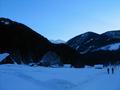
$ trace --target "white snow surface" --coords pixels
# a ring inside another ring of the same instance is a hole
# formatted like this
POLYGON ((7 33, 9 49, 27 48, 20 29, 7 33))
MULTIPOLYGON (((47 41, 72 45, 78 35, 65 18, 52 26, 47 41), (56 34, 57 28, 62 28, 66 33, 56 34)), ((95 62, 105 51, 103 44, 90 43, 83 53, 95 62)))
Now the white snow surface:
POLYGON ((106 71, 106 68, 101 69, 89 68, 54 68, 46 67, 48 68, 42 67, 32 67, 24 65, 7 64, 5 65, 0 65, 0 90, 120 90, 120 71, 119 67, 117 67, 115 68, 115 72, 114 74, 110 74, 108 75, 106 71))
POLYGON ((98 50, 105 50, 114 51, 120 49, 120 43, 116 43, 108 45, 107 45, 97 49, 98 50))

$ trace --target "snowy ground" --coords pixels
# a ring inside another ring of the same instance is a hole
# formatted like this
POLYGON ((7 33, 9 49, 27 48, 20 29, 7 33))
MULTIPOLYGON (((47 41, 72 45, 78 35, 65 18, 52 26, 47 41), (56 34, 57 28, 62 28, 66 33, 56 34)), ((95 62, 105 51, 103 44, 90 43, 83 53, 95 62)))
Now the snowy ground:
POLYGON ((116 68, 114 74, 110 74, 108 75, 106 71, 106 68, 102 69, 86 68, 77 69, 75 68, 54 68, 36 67, 32 67, 24 65, 12 65, 8 64, 10 65, 0 65, 0 90, 120 90, 120 72, 119 67, 116 68))

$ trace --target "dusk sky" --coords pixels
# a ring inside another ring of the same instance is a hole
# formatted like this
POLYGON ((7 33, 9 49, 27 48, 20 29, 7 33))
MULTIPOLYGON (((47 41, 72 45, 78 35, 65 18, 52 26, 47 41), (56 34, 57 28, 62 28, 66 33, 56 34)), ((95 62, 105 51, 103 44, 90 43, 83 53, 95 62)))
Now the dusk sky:
POLYGON ((92 31, 98 33, 102 33, 111 30, 120 30, 120 0, 0 0, 0 17, 4 17, 9 18, 13 20, 17 21, 29 26, 30 27, 37 32, 41 34, 47 38, 51 40, 51 39, 54 40, 61 39, 66 41, 75 36, 83 33, 88 31, 92 31))

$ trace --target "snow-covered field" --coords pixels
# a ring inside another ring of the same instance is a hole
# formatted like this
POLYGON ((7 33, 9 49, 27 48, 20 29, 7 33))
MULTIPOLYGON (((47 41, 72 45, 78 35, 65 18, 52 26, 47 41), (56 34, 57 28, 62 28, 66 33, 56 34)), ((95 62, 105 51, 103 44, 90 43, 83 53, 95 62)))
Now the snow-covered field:
POLYGON ((32 67, 24 65, 13 65, 7 64, 9 65, 0 65, 0 90, 120 90, 120 71, 119 67, 116 67, 115 72, 114 74, 107 74, 106 68, 102 69, 86 68, 76 69, 78 68, 53 68, 47 67, 49 68, 41 67, 32 67))

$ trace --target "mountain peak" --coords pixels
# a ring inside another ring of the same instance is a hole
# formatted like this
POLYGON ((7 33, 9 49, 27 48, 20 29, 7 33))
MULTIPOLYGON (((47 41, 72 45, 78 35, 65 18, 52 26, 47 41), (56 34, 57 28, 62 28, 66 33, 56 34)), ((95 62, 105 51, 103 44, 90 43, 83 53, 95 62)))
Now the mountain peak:
POLYGON ((99 35, 99 34, 89 31, 85 33, 84 33, 78 36, 85 37, 90 36, 93 35, 91 36, 95 35, 99 35))

